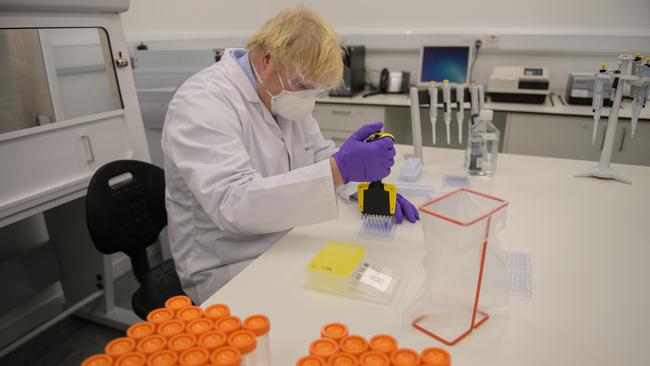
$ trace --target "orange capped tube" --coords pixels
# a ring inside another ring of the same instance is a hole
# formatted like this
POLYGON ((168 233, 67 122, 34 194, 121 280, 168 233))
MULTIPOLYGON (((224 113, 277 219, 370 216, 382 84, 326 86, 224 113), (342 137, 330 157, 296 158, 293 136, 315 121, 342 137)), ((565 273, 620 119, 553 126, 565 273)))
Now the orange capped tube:
POLYGON ((172 310, 165 308, 158 308, 148 313, 147 317, 147 321, 153 324, 158 325, 166 321, 174 318, 174 313, 172 310))
POLYGON ((371 350, 380 352, 390 356, 392 352, 396 350, 398 346, 396 339, 389 335, 381 334, 372 337, 369 342, 369 347, 371 350))
POLYGON ((149 355, 164 349, 167 343, 167 339, 161 335, 150 335, 140 340, 137 345, 137 350, 144 354, 149 355))
POLYGON ((296 363, 296 366, 327 366, 326 362, 322 357, 314 355, 308 355, 310 356, 305 356, 300 358, 296 363))
POLYGON ((126 333, 128 337, 133 339, 138 340, 150 335, 154 334, 156 331, 156 325, 148 322, 140 322, 132 325, 128 328, 126 333))
POLYGON ((367 341, 363 337, 356 335, 350 335, 341 339, 340 344, 342 352, 351 354, 358 357, 359 356, 368 350, 368 345, 367 341))
POLYGON ((227 305, 223 304, 213 304, 205 309, 204 312, 204 316, 213 320, 214 321, 225 316, 231 315, 230 313, 230 309, 227 305))
POLYGON ((177 318, 185 322, 189 322, 195 319, 201 318, 203 315, 203 313, 200 307, 196 306, 186 306, 186 307, 179 309, 176 313, 176 318, 177 318))
POLYGON ((418 366, 422 363, 418 353, 411 349, 404 348, 400 348, 391 353, 391 361, 393 366, 418 366))
POLYGON ((330 357, 329 361, 328 366, 356 366, 358 365, 358 361, 356 357, 350 354, 344 353, 338 353, 330 357))
POLYGON ((182 352, 178 358, 179 364, 181 366, 199 366, 208 365, 210 358, 210 354, 208 350, 203 348, 197 347, 193 347, 182 352))
POLYGON ((236 331, 241 330, 241 321, 239 317, 233 316, 224 316, 216 321, 214 327, 216 330, 220 330, 224 332, 228 335, 236 331))
POLYGON ((349 335, 348 333, 348 329, 346 325, 341 323, 329 323, 321 328, 321 337, 325 338, 329 338, 333 339, 338 342, 343 338, 349 335))
POLYGON ((186 327, 186 331, 189 333, 194 334, 198 336, 201 334, 211 330, 213 327, 213 320, 206 318, 199 318, 191 321, 187 323, 186 327))
POLYGON ((236 348, 240 351, 241 355, 241 360, 242 366, 256 366, 256 357, 255 353, 256 345, 256 338, 255 334, 249 331, 245 330, 238 330, 229 335, 228 340, 228 345, 236 348))
POLYGON ((145 366, 147 357, 146 355, 140 352, 130 352, 121 356, 114 362, 114 366, 145 366))
POLYGON ((217 330, 211 330, 200 335, 198 339, 198 346, 205 348, 212 351, 227 344, 228 336, 224 332, 217 330))
POLYGON ((315 355, 321 357, 327 361, 335 354, 339 351, 339 344, 335 340, 328 338, 321 338, 311 342, 309 350, 311 355, 315 355))
POLYGON ((171 350, 180 353, 195 346, 197 341, 197 337, 195 335, 187 333, 181 333, 170 338, 166 346, 171 350))
POLYGON ((113 362, 113 358, 110 356, 106 354, 95 354, 85 359, 81 364, 81 366, 112 366, 113 362))
POLYGON ((445 350, 441 348, 434 347, 424 349, 421 353, 421 359, 422 365, 431 366, 451 366, 451 357, 449 353, 445 350))
POLYGON ((108 343, 106 345, 104 349, 104 353, 114 358, 117 358, 122 355, 131 352, 135 350, 136 346, 136 340, 126 337, 121 337, 112 340, 108 343))
POLYGON ((257 364, 262 365, 271 365, 270 336, 270 321, 268 317, 260 314, 252 315, 244 319, 242 327, 246 330, 253 332, 257 337, 257 346, 255 354, 257 364))
POLYGON ((190 298, 189 297, 184 295, 179 295, 181 296, 175 296, 170 298, 165 301, 164 307, 173 311, 174 313, 182 308, 189 306, 192 306, 192 302, 190 298))
POLYGON ((177 365, 178 355, 174 351, 168 350, 161 350, 149 356, 147 362, 147 366, 173 366, 177 365))
POLYGON ((213 366, 241 366, 241 353, 237 348, 229 346, 219 348, 212 353, 210 357, 210 360, 213 366))
POLYGON ((376 351, 369 351, 362 354, 359 358, 359 366, 390 366, 391 364, 389 357, 383 353, 376 351))
POLYGON ((173 336, 184 332, 186 326, 184 322, 178 319, 170 319, 160 324, 157 329, 157 333, 167 338, 171 338, 173 336))

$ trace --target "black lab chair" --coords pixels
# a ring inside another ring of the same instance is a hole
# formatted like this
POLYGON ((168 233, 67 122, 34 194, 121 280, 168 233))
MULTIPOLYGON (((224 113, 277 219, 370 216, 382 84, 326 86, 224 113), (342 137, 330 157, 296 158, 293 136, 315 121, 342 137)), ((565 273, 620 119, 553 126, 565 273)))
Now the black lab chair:
POLYGON ((165 206, 165 192, 164 171, 155 165, 135 160, 118 160, 106 164, 97 170, 89 183, 86 201, 86 217, 88 230, 97 249, 103 254, 124 253, 131 259, 132 271, 140 286, 132 296, 133 311, 144 320, 148 312, 164 305, 165 300, 170 297, 184 294, 172 260, 168 260, 152 268, 147 255, 147 248, 157 242, 160 231, 167 225, 167 216, 165 206))

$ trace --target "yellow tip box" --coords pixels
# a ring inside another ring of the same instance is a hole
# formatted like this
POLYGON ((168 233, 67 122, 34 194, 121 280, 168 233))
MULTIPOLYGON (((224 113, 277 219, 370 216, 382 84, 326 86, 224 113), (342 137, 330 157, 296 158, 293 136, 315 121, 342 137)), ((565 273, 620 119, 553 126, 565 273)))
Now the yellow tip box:
POLYGON ((322 291, 330 292, 350 297, 354 297, 382 303, 390 303, 395 295, 402 278, 400 273, 368 257, 366 248, 360 245, 338 242, 329 242, 317 254, 307 266, 308 284, 310 288, 322 291))

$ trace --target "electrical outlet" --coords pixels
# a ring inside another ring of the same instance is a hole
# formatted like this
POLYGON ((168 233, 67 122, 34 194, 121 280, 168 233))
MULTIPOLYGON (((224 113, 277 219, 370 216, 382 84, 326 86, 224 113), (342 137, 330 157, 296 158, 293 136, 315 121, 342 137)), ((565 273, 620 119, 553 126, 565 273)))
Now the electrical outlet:
POLYGON ((477 41, 480 41, 481 45, 481 50, 488 49, 499 49, 499 36, 492 34, 477 34, 472 36, 468 35, 463 37, 463 43, 469 45, 474 48, 477 41))
POLYGON ((482 37, 482 48, 487 49, 495 49, 499 48, 499 37, 496 35, 487 35, 482 37))

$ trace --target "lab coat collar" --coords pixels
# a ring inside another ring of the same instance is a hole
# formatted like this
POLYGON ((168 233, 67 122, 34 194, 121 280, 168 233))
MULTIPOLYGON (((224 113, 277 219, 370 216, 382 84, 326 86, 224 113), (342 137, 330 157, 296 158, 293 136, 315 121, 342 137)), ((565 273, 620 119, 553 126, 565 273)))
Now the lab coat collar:
POLYGON ((233 49, 226 49, 222 57, 223 64, 226 70, 237 86, 246 98, 248 102, 257 103, 261 103, 261 100, 255 89, 237 61, 232 56, 230 51, 233 49))

